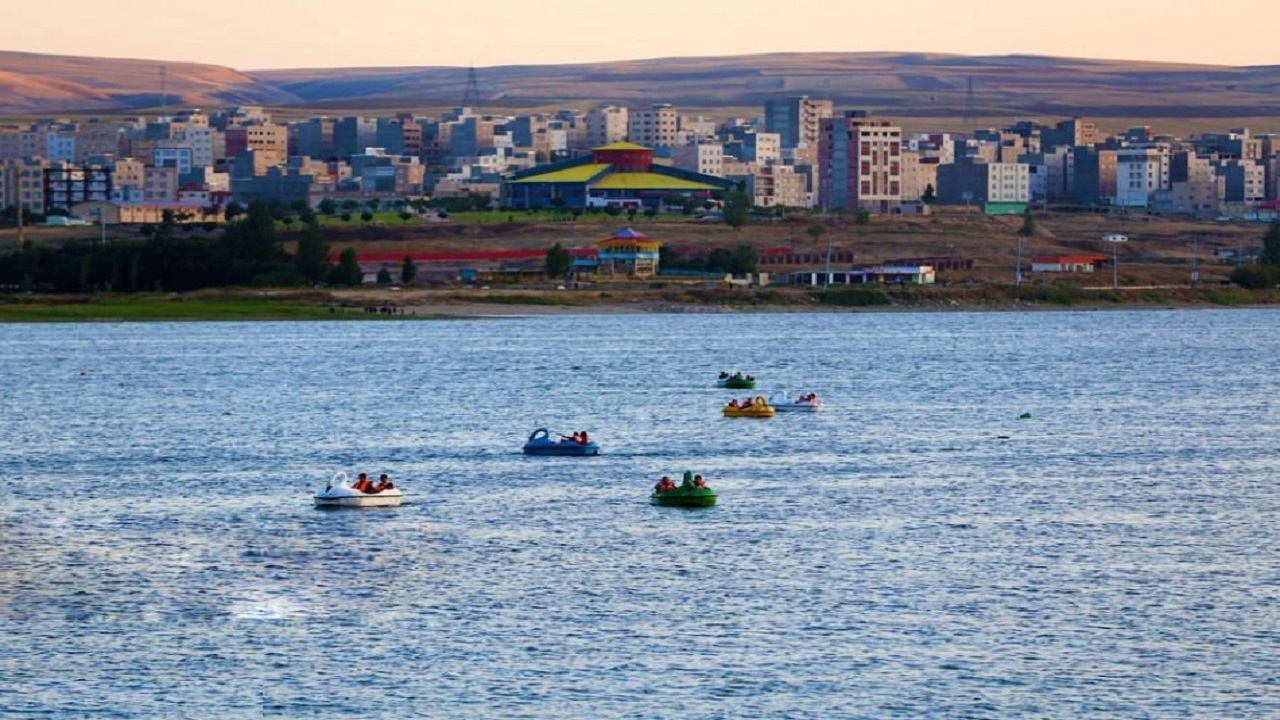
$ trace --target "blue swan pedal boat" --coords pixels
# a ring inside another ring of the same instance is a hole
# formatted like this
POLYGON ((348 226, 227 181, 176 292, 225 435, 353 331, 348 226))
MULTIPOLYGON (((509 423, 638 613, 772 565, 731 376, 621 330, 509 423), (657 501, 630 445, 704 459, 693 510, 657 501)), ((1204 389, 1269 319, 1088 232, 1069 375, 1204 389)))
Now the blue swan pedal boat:
POLYGON ((523 448, 523 452, 528 455, 547 456, 588 456, 600 454, 600 446, 593 440, 583 443, 570 437, 559 435, 559 440, 554 439, 548 429, 540 428, 531 433, 523 448))

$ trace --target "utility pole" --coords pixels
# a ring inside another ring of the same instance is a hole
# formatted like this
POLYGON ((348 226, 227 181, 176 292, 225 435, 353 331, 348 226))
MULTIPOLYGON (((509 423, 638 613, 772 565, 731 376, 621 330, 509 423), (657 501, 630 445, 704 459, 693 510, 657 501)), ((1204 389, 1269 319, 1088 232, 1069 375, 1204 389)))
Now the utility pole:
POLYGON ((824 288, 829 288, 831 277, 831 261, 833 246, 833 237, 828 233, 828 239, 826 255, 824 279, 824 288))
POLYGON ((1198 288, 1198 234, 1193 236, 1193 255, 1192 260, 1191 283, 1193 289, 1198 288))
POLYGON ((17 205, 16 217, 17 227, 17 244, 20 251, 25 248, 25 233, 23 213, 24 204, 21 196, 17 205))
POLYGON ((1022 278, 1021 256, 1022 252, 1022 241, 1023 237, 1020 231, 1017 235, 1016 263, 1015 272, 1015 288, 1016 290, 1020 289, 1022 278))

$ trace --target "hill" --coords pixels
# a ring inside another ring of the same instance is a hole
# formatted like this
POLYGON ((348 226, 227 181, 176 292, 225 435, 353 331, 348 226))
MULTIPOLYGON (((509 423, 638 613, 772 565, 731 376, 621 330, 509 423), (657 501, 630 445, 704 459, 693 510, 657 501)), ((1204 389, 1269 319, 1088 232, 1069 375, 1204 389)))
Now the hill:
POLYGON ((159 107, 166 104, 176 107, 219 107, 238 104, 284 105, 299 102, 298 98, 240 72, 222 66, 130 59, 109 59, 0 51, 0 113, 25 115, 51 112, 94 111, 125 111, 135 108, 159 107), (166 72, 162 97, 161 67, 166 72))
MULTIPOLYGON (((712 113, 757 112, 767 99, 802 94, 833 99, 837 107, 859 108, 903 118, 921 119, 912 126, 928 126, 930 120, 999 122, 1017 118, 1086 115, 1104 121, 1159 124, 1159 119, 1208 120, 1217 128, 1238 120, 1256 119, 1253 125, 1280 123, 1280 66, 1238 67, 1032 56, 967 56, 912 53, 779 53, 746 56, 669 58, 587 64, 503 66, 477 69, 483 110, 504 111, 590 105, 601 101, 632 105, 666 101, 683 108, 712 113)), ((231 104, 260 104, 303 111, 347 111, 436 110, 458 105, 466 93, 467 67, 337 68, 239 71, 219 66, 0 52, 0 113, 15 114, 80 110, 130 110, 160 106, 160 66, 167 65, 167 93, 170 105, 215 107, 231 104)))

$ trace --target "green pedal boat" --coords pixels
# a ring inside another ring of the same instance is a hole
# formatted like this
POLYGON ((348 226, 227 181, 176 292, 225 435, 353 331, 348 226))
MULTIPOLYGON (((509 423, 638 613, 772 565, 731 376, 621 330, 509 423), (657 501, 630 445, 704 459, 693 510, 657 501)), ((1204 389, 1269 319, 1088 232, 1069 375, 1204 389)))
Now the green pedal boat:
POLYGON ((695 476, 687 470, 683 477, 683 482, 678 486, 665 475, 655 486, 650 499, 652 504, 661 506, 682 507, 708 507, 716 504, 717 496, 715 492, 707 486, 700 475, 695 476))

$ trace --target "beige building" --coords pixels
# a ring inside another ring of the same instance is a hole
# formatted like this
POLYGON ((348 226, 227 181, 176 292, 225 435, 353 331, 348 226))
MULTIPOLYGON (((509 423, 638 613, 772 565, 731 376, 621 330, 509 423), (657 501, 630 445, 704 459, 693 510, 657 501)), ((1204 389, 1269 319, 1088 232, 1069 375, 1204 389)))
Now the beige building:
POLYGON ((628 140, 633 143, 654 148, 675 146, 679 124, 678 114, 675 108, 666 104, 656 104, 649 108, 641 110, 629 110, 628 115, 628 140))
POLYGON ((735 163, 735 170, 746 170, 747 172, 725 176, 730 179, 742 183, 745 191, 751 198, 753 206, 766 208, 779 207, 801 208, 808 206, 807 178, 790 166, 779 165, 741 164, 735 163))
POLYGON ((263 162, 271 166, 283 164, 288 158, 288 127, 270 124, 231 126, 226 131, 226 153, 234 157, 241 151, 247 149, 257 151, 263 162))
POLYGON ((680 169, 723 178, 725 157, 721 143, 702 143, 700 144, 678 146, 673 149, 674 166, 680 169))
POLYGON ((97 119, 94 119, 76 126, 75 162, 84 163, 90 156, 113 155, 120 155, 120 141, 123 129, 119 123, 111 122, 104 122, 97 119))
POLYGON ((171 203, 176 202, 179 184, 178 180, 179 176, 178 168, 170 166, 162 167, 147 166, 144 170, 143 195, 143 201, 148 204, 165 203, 171 203))
POLYGON ((609 105, 595 108, 587 113, 585 120, 587 149, 598 147, 625 140, 628 132, 629 113, 627 108, 609 105))
POLYGON ((927 189, 932 187, 935 199, 937 194, 937 177, 939 164, 937 158, 921 158, 919 151, 910 151, 904 150, 902 156, 902 201, 918 201, 923 199, 927 189))
POLYGON ((43 214, 46 208, 44 175, 49 163, 37 158, 28 160, 20 159, 0 160, 0 208, 22 206, 24 213, 31 214, 43 214))

